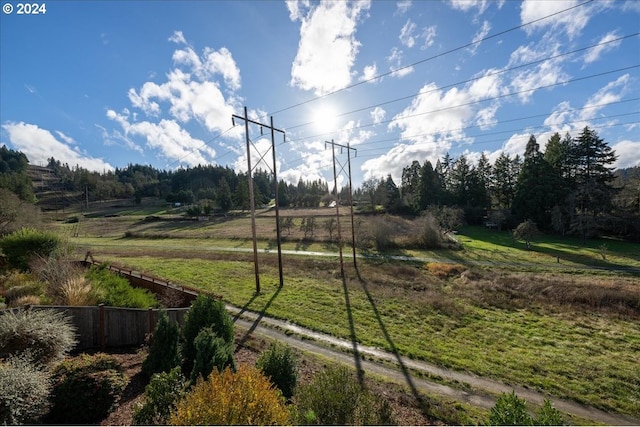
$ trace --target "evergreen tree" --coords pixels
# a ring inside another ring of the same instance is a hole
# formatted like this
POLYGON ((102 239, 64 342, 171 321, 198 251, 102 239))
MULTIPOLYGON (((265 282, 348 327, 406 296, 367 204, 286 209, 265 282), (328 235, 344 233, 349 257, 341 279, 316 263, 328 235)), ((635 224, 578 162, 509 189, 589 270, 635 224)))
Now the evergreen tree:
POLYGON ((443 203, 443 196, 444 190, 440 175, 434 170, 429 160, 426 160, 421 169, 418 186, 418 210, 421 211, 425 210, 431 205, 438 205, 443 203))
POLYGON ((233 202, 231 190, 229 185, 226 179, 222 177, 219 182, 218 187, 216 194, 216 201, 219 207, 222 211, 226 212, 232 208, 233 202))
POLYGON ((531 135, 525 150, 524 162, 518 178, 512 209, 517 218, 521 220, 531 219, 541 227, 549 227, 551 222, 551 209, 559 203, 557 190, 559 185, 559 179, 552 167, 544 158, 534 135, 531 135))
POLYGON ((409 208, 409 210, 415 213, 419 210, 419 192, 421 169, 420 163, 416 160, 414 160, 411 165, 404 168, 402 174, 401 192, 404 205, 409 208))
POLYGON ((381 189, 381 200, 384 207, 388 212, 397 212, 400 206, 401 198, 400 191, 393 180, 390 173, 385 180, 380 183, 381 189))
POLYGON ((575 139, 572 153, 572 163, 575 167, 575 188, 570 198, 575 208, 575 215, 571 227, 573 231, 581 235, 585 239, 595 234, 598 217, 611 211, 614 190, 611 184, 614 177, 612 164, 618 159, 614 151, 599 137, 595 131, 585 127, 580 135, 575 139))

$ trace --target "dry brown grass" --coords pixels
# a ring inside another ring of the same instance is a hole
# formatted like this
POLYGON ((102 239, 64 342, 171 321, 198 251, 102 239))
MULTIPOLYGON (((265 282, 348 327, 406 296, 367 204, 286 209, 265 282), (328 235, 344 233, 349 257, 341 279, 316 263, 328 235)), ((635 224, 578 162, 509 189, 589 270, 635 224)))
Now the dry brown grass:
POLYGON ((98 296, 91 286, 91 284, 83 277, 76 277, 68 280, 59 287, 58 290, 59 303, 63 305, 76 306, 80 306, 97 305, 98 301, 98 296))
POLYGON ((425 264, 428 272, 437 277, 442 279, 461 275, 468 268, 460 264, 452 264, 436 262, 435 262, 425 264))

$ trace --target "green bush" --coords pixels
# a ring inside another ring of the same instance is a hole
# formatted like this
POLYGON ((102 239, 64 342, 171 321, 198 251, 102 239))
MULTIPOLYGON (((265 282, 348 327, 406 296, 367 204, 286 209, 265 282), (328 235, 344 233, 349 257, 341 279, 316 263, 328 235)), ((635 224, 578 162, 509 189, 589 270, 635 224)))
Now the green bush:
POLYGON ((550 399, 545 399, 542 407, 538 412, 534 424, 542 426, 558 426, 564 424, 564 420, 561 413, 556 408, 552 407, 550 399))
POLYGON ((180 367, 176 367, 168 372, 163 372, 154 374, 145 389, 144 400, 143 404, 136 408, 133 417, 133 424, 138 425, 166 425, 170 414, 174 409, 177 402, 181 399, 185 392, 186 384, 186 380, 182 374, 180 367))
POLYGON ((366 387, 362 387, 351 370, 343 366, 328 369, 317 374, 311 383, 301 387, 296 396, 299 424, 340 425, 394 425, 390 405, 386 401, 370 392, 366 387))
POLYGON ((265 352, 258 358, 256 365, 271 381, 272 383, 280 389, 286 399, 290 399, 294 394, 297 382, 297 361, 290 347, 281 344, 275 343, 265 352))
POLYGON ((543 406, 537 413, 537 417, 533 417, 527 412, 525 399, 520 399, 513 390, 511 393, 503 393, 497 400, 495 405, 491 410, 489 420, 489 425, 536 425, 551 426, 563 424, 563 418, 560 412, 556 409, 552 407, 550 400, 545 399, 543 406))
POLYGON ((227 343, 233 343, 234 337, 233 322, 226 310, 223 302, 210 296, 201 294, 196 299, 186 315, 182 331, 183 338, 182 353, 184 361, 183 372, 191 372, 196 354, 196 350, 194 341, 201 330, 207 327, 211 327, 215 333, 227 343))
POLYGON ((0 362, 0 425, 32 424, 38 422, 47 413, 49 406, 50 385, 48 376, 45 371, 38 369, 25 357, 11 357, 4 362, 0 362))
POLYGON ((151 377, 154 373, 167 372, 180 365, 180 358, 178 345, 179 343, 179 328, 176 322, 170 320, 165 312, 161 312, 159 320, 153 332, 151 345, 147 356, 142 365, 142 371, 147 377, 151 377))
POLYGON ((0 241, 0 246, 10 267, 16 268, 26 272, 29 268, 29 261, 35 257, 47 257, 60 247, 61 243, 60 237, 54 233, 45 231, 41 231, 31 228, 22 228, 14 232, 3 237, 0 241))
POLYGON ((84 354, 64 361, 55 368, 52 373, 52 405, 49 421, 54 423, 73 424, 86 424, 98 422, 106 417, 113 409, 118 402, 127 383, 127 379, 119 362, 114 357, 100 353, 92 356, 84 354))
POLYGON ((37 309, 27 310, 21 309, 14 311, 9 311, 0 316, 0 358, 5 358, 9 356, 23 356, 28 358, 36 365, 48 365, 64 358, 76 345, 75 330, 69 318, 63 313, 48 309, 37 309))
POLYGON ((533 419, 526 410, 526 401, 519 398, 513 390, 511 393, 502 393, 500 397, 497 400, 495 405, 491 410, 489 418, 489 425, 533 425, 533 419))
POLYGON ((194 341, 196 353, 194 364, 190 378, 191 384, 195 384, 197 380, 201 375, 206 380, 215 368, 218 372, 222 372, 226 367, 230 367, 235 372, 234 350, 232 344, 228 343, 215 332, 210 326, 201 330, 194 341))
POLYGON ((212 373, 207 381, 200 379, 197 383, 176 405, 176 409, 171 415, 168 422, 171 425, 285 425, 289 424, 290 413, 281 394, 257 368, 242 364, 235 373, 228 368, 219 373, 212 373))
POLYGON ((99 294, 99 302, 109 306, 135 308, 141 308, 158 307, 159 303, 155 296, 149 290, 138 288, 133 288, 127 280, 108 270, 107 265, 105 264, 99 266, 92 266, 85 276, 88 279, 99 294))

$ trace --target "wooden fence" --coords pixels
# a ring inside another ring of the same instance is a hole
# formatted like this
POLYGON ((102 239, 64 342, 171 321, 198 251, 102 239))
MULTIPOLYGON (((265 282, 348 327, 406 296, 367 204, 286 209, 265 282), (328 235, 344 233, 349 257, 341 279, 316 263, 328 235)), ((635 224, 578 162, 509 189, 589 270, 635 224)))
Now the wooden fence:
POLYGON ((53 306, 33 305, 26 308, 32 310, 52 310, 65 313, 70 319, 76 330, 76 338, 78 342, 74 350, 79 351, 90 349, 99 349, 103 351, 110 348, 138 346, 143 344, 148 334, 152 332, 159 318, 161 312, 166 312, 168 318, 182 325, 188 308, 144 309, 135 309, 103 306, 53 306))

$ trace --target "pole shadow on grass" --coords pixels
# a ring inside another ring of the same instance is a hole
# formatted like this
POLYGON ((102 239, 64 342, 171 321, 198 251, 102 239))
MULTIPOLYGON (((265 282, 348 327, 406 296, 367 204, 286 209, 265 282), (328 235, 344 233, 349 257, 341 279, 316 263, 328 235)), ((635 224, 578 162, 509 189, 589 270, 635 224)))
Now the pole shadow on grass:
POLYGON ((355 365, 357 377, 359 383, 361 387, 364 387, 364 381, 362 365, 361 361, 361 357, 358 349, 358 345, 352 313, 351 309, 348 289, 345 276, 343 270, 342 275, 342 282, 345 299, 346 310, 348 318, 350 333, 350 337, 352 344, 355 365))
POLYGON ((430 418, 427 409, 427 402, 423 399, 414 383, 410 373, 398 351, 381 317, 374 300, 367 287, 366 281, 362 279, 359 271, 356 265, 356 272, 363 290, 374 312, 377 321, 384 336, 390 347, 392 352, 395 357, 403 375, 409 387, 421 410, 426 417, 430 418))
MULTIPOLYGON (((257 317, 251 326, 239 341, 235 349, 235 352, 239 351, 244 345, 249 337, 256 329, 272 303, 277 297, 281 291, 282 287, 278 287, 276 291, 262 309, 259 313, 257 317)), ((242 309, 239 314, 234 317, 234 322, 237 320, 242 312, 245 311, 246 307, 258 297, 256 293, 242 309)))

